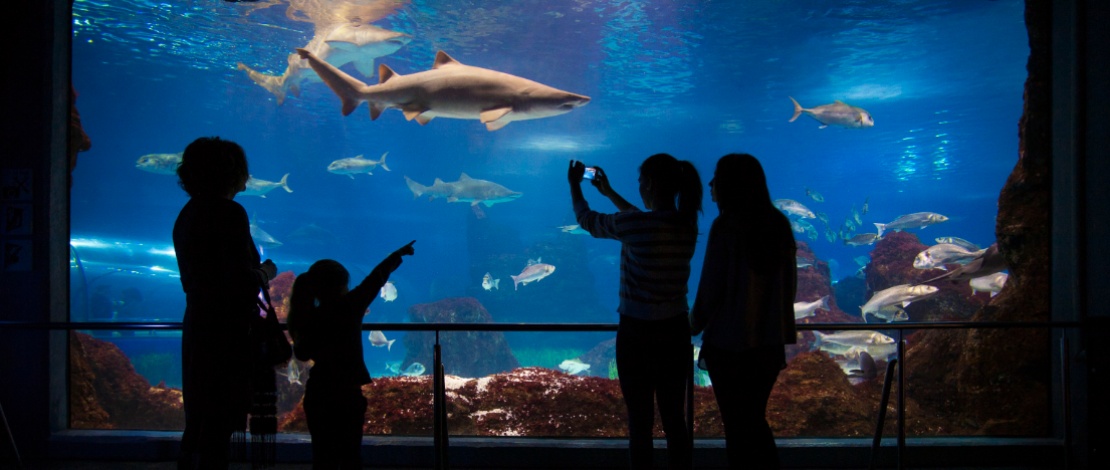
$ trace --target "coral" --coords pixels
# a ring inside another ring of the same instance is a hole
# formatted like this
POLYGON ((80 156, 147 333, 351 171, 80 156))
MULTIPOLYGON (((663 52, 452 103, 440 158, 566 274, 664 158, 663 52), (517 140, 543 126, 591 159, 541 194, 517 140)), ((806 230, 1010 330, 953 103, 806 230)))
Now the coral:
POLYGON ((292 286, 295 279, 295 274, 291 271, 286 271, 279 274, 269 281, 269 294, 275 310, 278 315, 279 322, 286 322, 288 307, 288 300, 292 290, 292 286))
MULTIPOLYGON (((520 367, 501 331, 453 331, 439 334, 445 372, 455 375, 477 377, 510 370, 520 367)), ((477 299, 470 297, 444 299, 433 303, 417 304, 409 308, 410 320, 417 323, 492 323, 492 317, 477 299)), ((407 353, 400 368, 404 369, 416 361, 430 369, 432 368, 435 332, 410 332, 403 340, 407 353)))
POLYGON ((147 380, 137 373, 126 355, 112 343, 96 339, 85 333, 75 332, 70 335, 70 387, 71 426, 75 428, 96 429, 133 429, 176 430, 184 428, 184 415, 180 391, 161 384, 152 387, 147 380))

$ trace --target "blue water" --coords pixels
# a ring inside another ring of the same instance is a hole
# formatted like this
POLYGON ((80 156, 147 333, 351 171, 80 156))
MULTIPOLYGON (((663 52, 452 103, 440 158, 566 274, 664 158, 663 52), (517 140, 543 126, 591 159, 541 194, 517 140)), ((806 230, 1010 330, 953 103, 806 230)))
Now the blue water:
MULTIPOLYGON (((312 23, 287 19, 284 4, 247 13, 252 3, 79 0, 74 5, 73 76, 82 120, 94 146, 80 156, 72 190, 72 238, 98 241, 77 250, 85 265, 74 285, 74 319, 89 314, 82 300, 98 287, 116 301, 127 286, 143 292, 138 318, 178 320, 184 307, 170 254, 172 224, 186 197, 174 177, 136 170, 135 161, 144 154, 179 152, 197 136, 218 135, 245 147, 253 176, 274 182, 287 172, 292 190, 237 198, 262 228, 285 245, 264 252, 284 270, 302 272, 317 258, 335 258, 361 277, 389 252, 416 238, 416 254, 392 276, 400 294, 396 302, 375 301, 367 321, 407 322, 407 306, 461 295, 477 297, 497 321, 616 321, 619 243, 563 233, 555 227, 574 223, 564 171, 570 158, 605 168, 616 190, 638 205, 637 167, 650 154, 665 152, 693 162, 708 183, 718 156, 747 151, 764 162, 773 198, 792 198, 828 215, 835 231, 852 209, 870 203, 858 234, 907 213, 928 211, 947 215, 949 222, 914 231, 927 245, 940 236, 957 236, 985 246, 993 242, 998 193, 1017 159, 1017 130, 1028 49, 1021 1, 918 0, 829 2, 529 1, 414 1, 373 24, 413 36, 410 43, 380 61, 403 75, 428 69, 438 49, 463 63, 506 72, 593 98, 589 105, 560 116, 513 123, 495 133, 473 120, 437 119, 422 127, 393 109, 371 122, 365 104, 345 118, 333 92, 316 82, 282 105, 235 67, 240 61, 264 73, 281 74, 288 54, 312 39, 312 23), (466 204, 412 197, 403 176, 427 185, 437 178, 453 182, 462 172, 525 193, 519 200, 482 208, 482 219, 466 204), (808 108, 841 100, 869 111, 876 123, 871 129, 825 128, 806 115, 791 124, 791 95, 808 108), (375 159, 387 151, 390 170, 350 178, 325 171, 330 161, 360 155, 375 159), (549 278, 513 290, 510 276, 544 254, 543 261, 558 268, 549 278), (501 290, 483 291, 480 278, 487 270, 501 280, 501 290), (824 203, 806 197, 806 187, 823 194, 824 203), (315 236, 298 236, 306 227, 316 229, 315 236)), ((825 241, 823 222, 812 220, 820 232, 817 241, 798 234, 823 261, 835 260, 834 280, 852 275, 870 248, 825 241)), ((596 210, 613 211, 609 202, 587 186, 587 198, 596 210)), ((703 234, 717 212, 706 192, 703 234)), ((698 283, 703 245, 695 255, 691 292, 698 283)))

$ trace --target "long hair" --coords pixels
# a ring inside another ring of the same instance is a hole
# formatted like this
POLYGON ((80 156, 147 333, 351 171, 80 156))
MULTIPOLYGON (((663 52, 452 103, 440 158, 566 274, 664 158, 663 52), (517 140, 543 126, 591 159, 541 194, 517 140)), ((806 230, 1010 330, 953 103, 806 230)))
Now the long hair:
POLYGON ((696 224, 698 215, 702 210, 702 201, 703 193, 701 179, 695 167, 690 161, 680 160, 666 153, 659 153, 647 158, 641 165, 640 170, 641 177, 648 177, 652 182, 654 191, 665 198, 675 200, 678 211, 689 223, 696 224))
POLYGON ((288 328, 293 340, 293 348, 295 357, 303 362, 311 359, 315 351, 315 347, 313 335, 315 312, 321 302, 328 302, 339 297, 348 285, 349 273, 339 262, 329 259, 316 261, 305 273, 295 278, 290 297, 290 306, 287 322, 288 328))
POLYGON ((789 220, 773 205, 763 168, 759 161, 753 155, 732 153, 721 157, 717 163, 714 176, 714 189, 721 216, 733 218, 741 222, 746 240, 742 245, 746 250, 750 259, 761 265, 772 262, 770 254, 796 248, 789 220))
POLYGON ((176 173, 179 179, 178 185, 192 197, 201 196, 225 196, 238 188, 240 184, 249 179, 249 171, 245 153, 237 143, 217 137, 202 137, 195 140, 186 147, 176 173))

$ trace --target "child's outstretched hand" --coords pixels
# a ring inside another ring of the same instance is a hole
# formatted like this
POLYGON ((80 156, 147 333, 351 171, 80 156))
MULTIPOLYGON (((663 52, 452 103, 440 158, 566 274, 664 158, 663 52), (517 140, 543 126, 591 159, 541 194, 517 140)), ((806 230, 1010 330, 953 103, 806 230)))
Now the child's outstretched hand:
POLYGON ((415 252, 413 246, 415 240, 411 241, 411 242, 397 250, 398 253, 403 256, 406 255, 414 255, 415 252))

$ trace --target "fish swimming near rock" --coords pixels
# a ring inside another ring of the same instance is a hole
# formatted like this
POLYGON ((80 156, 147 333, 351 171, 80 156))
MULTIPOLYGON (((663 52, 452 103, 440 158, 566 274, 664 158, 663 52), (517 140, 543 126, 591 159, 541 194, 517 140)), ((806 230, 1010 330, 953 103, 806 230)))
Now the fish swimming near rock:
POLYGON ((973 294, 980 292, 988 292, 992 298, 999 293, 1008 279, 1008 274, 1000 272, 970 279, 969 284, 972 289, 973 294))
POLYGON ((985 276, 1007 270, 1008 266, 998 247, 996 242, 984 250, 983 254, 964 265, 952 270, 945 274, 919 282, 918 284, 926 284, 941 280, 947 280, 954 283, 958 282, 967 281, 973 278, 985 276))
POLYGON ((431 186, 424 186, 405 176, 406 184, 416 198, 426 194, 432 199, 443 196, 449 202, 469 202, 473 206, 480 204, 489 207, 497 203, 509 202, 522 196, 522 193, 510 190, 502 185, 485 180, 471 178, 466 173, 462 173, 456 182, 444 182, 437 177, 431 186))
POLYGON ((489 291, 493 289, 499 289, 499 283, 500 279, 494 279, 488 271, 483 277, 481 284, 484 290, 489 291))
POLYGON ((970 251, 977 251, 981 249, 978 245, 964 239, 957 237, 937 237, 935 239, 936 243, 941 244, 951 244, 959 246, 966 249, 970 251))
POLYGON ((825 295, 819 299, 812 302, 795 302, 793 305, 795 321, 805 318, 810 317, 815 315, 815 310, 819 308, 825 310, 829 310, 828 300, 829 296, 825 295))
POLYGON ((386 302, 390 302, 394 301, 397 297, 398 293, 396 288, 394 284, 387 280, 380 290, 380 297, 384 299, 386 302))
POLYGON ((816 218, 816 215, 808 208, 806 206, 795 200, 789 199, 778 199, 773 201, 774 206, 786 214, 808 219, 816 218))
POLYGON ((898 321, 908 321, 909 317, 908 314, 900 304, 891 304, 882 307, 875 311, 871 312, 866 316, 864 318, 865 322, 871 322, 872 318, 888 323, 898 321))
POLYGON ((861 351, 865 351, 874 358, 886 359, 897 352, 897 345, 894 338, 872 330, 852 330, 826 334, 815 330, 813 348, 835 355, 846 355, 857 354, 861 351))
POLYGON ((591 367, 590 364, 583 362, 577 359, 568 359, 561 362, 558 367, 568 374, 573 375, 588 371, 591 367))
POLYGON ((539 281, 553 273, 557 269, 553 265, 542 263, 542 258, 534 260, 530 259, 527 265, 520 274, 515 276, 510 275, 514 283, 514 290, 518 290, 518 285, 523 284, 525 285, 534 281, 539 281))
POLYGON ((400 373, 404 376, 414 377, 422 375, 426 372, 426 367, 422 363, 414 362, 400 373))
POLYGON ((982 255, 986 250, 970 251, 961 246, 953 244, 942 243, 930 247, 918 253, 913 262, 913 267, 917 269, 936 269, 947 270, 945 264, 965 264, 982 255))
POLYGON ((397 340, 393 339, 387 339, 383 332, 379 330, 372 330, 369 334, 368 339, 371 345, 375 347, 386 347, 387 351, 391 349, 391 345, 397 340))
POLYGON ((275 248, 283 245, 281 242, 277 240, 270 234, 264 230, 252 219, 249 226, 250 230, 250 234, 255 244, 264 248, 275 248))
POLYGON ((247 181, 245 190, 239 193, 239 195, 246 196, 258 196, 264 198, 266 194, 276 188, 280 187, 290 194, 294 191, 288 185, 287 180, 290 173, 286 173, 278 182, 274 182, 255 178, 252 175, 247 181))
POLYGON ((386 171, 391 171, 386 165, 385 160, 388 152, 382 154, 379 160, 372 160, 364 158, 362 154, 355 157, 339 159, 329 164, 327 169, 330 173, 337 174, 346 175, 353 179, 355 174, 365 174, 372 175, 372 171, 380 167, 386 171))
POLYGON ((935 286, 901 284, 884 289, 877 292, 861 307, 861 313, 865 321, 869 315, 878 316, 881 309, 891 305, 899 305, 904 308, 911 304, 914 301, 921 300, 931 296, 940 291, 935 286))
MULTIPOLYGON (((370 24, 356 22, 317 24, 313 37, 303 49, 310 51, 322 60, 336 67, 352 64, 359 72, 368 77, 372 77, 374 73, 374 60, 392 54, 411 41, 410 35, 384 29, 370 24)), ((238 70, 245 71, 251 80, 274 95, 278 105, 282 105, 288 94, 299 97, 302 88, 305 84, 322 82, 319 76, 299 54, 293 53, 287 57, 287 67, 281 75, 270 75, 258 72, 241 62, 237 64, 238 70)))
POLYGON ((849 128, 869 128, 874 126, 874 121, 871 115, 864 109, 852 106, 837 100, 831 104, 822 105, 809 109, 803 108, 794 98, 790 97, 794 105, 794 114, 788 122, 794 122, 802 113, 806 113, 822 124, 818 127, 823 129, 831 125, 849 128))
POLYGON ((176 153, 156 153, 144 155, 139 158, 136 163, 136 168, 152 173, 170 175, 176 175, 176 171, 182 160, 183 152, 176 153))
POLYGON ((857 234, 843 241, 845 245, 856 246, 871 245, 883 238, 876 233, 860 233, 862 234, 857 234))
POLYGON ((588 103, 589 97, 564 91, 520 77, 501 72, 462 64, 441 50, 437 52, 432 69, 407 75, 398 74, 385 64, 379 66, 379 84, 367 85, 319 58, 307 49, 296 49, 301 57, 308 60, 310 65, 341 100, 343 116, 349 115, 363 100, 369 104, 371 120, 376 120, 385 109, 396 108, 404 113, 406 120, 415 120, 422 126, 437 117, 480 120, 491 131, 499 130, 510 122, 550 117, 567 113, 588 103))
POLYGON ((879 223, 874 223, 878 231, 878 236, 881 237, 884 231, 891 230, 900 231, 909 228, 922 228, 947 221, 948 217, 937 213, 927 212, 919 212, 900 216, 893 221, 885 224, 879 223))

